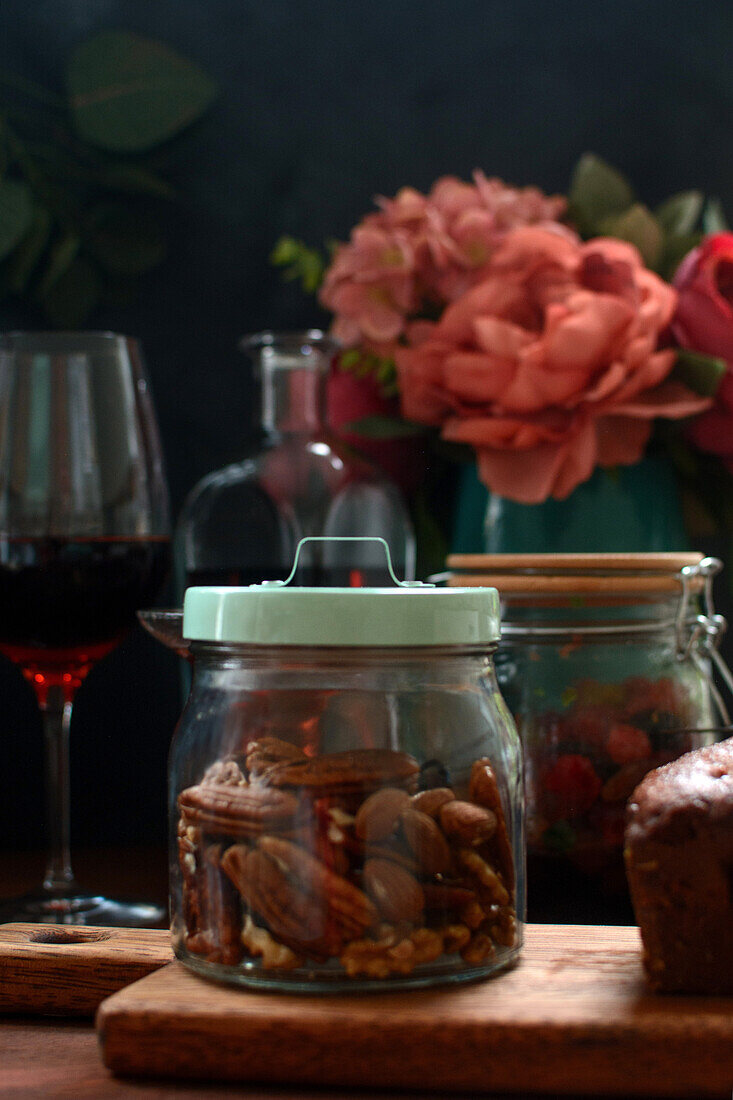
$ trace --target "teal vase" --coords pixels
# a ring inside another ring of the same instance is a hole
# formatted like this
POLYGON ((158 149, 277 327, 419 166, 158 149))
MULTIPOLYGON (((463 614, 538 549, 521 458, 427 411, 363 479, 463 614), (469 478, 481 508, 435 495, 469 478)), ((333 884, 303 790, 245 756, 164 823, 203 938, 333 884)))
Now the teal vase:
POLYGON ((454 553, 538 553, 653 552, 686 550, 688 541, 682 519, 680 500, 672 468, 661 458, 648 456, 635 465, 605 469, 599 468, 564 501, 551 499, 539 504, 521 504, 489 493, 478 479, 474 465, 465 465, 459 486, 452 548, 454 553))

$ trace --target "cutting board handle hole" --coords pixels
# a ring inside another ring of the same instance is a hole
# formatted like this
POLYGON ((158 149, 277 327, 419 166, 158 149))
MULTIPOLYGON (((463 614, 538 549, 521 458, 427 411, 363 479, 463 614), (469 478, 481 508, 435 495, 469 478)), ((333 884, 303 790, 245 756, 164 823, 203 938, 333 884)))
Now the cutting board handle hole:
POLYGON ((67 945, 104 941, 110 939, 112 934, 108 932, 95 930, 95 931, 80 929, 53 929, 55 930, 33 932, 29 937, 29 941, 33 943, 67 945))

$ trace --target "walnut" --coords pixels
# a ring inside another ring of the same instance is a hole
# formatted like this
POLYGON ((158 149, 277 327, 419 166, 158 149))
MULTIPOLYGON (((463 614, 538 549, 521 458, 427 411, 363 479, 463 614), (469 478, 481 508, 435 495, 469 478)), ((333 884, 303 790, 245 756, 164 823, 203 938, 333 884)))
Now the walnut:
POLYGON ((293 969, 302 965, 302 960, 293 950, 275 940, 267 930, 254 924, 250 915, 248 914, 241 935, 241 941, 249 955, 261 957, 263 967, 269 969, 293 969))

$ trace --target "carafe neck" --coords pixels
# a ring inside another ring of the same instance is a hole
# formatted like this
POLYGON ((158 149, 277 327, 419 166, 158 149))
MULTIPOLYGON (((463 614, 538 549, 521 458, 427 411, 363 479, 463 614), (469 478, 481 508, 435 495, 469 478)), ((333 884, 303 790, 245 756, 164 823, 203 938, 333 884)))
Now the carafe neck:
POLYGON ((335 347, 328 337, 316 331, 307 333, 263 333, 245 340, 241 347, 253 357, 261 392, 260 424, 268 433, 283 434, 313 434, 325 426, 325 382, 335 347))

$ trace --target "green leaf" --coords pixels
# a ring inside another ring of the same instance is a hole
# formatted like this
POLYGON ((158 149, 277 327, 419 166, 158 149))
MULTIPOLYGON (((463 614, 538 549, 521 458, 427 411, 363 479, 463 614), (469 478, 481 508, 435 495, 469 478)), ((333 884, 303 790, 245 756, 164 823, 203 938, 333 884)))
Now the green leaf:
POLYGON ((385 440, 407 438, 424 434, 427 430, 425 426, 412 422, 381 415, 370 415, 342 425, 345 431, 368 438, 385 440))
POLYGON ((637 247, 646 265, 653 268, 657 262, 661 251, 662 241, 662 232, 656 220, 647 207, 640 203, 636 203, 629 210, 617 217, 604 221, 603 226, 604 233, 629 242, 637 247))
POLYGON ((89 213, 85 226, 85 242, 90 252, 105 270, 113 274, 129 276, 141 274, 158 265, 165 258, 166 244, 159 222, 146 212, 113 202, 99 204, 89 213))
POLYGON ((104 188, 116 191, 147 195, 164 199, 173 199, 176 194, 175 190, 163 179, 151 171, 140 166, 128 164, 113 164, 101 168, 96 174, 96 180, 104 188))
POLYGON ((299 280, 305 293, 314 293, 321 284, 325 268, 325 259, 320 252, 307 246, 304 242, 288 236, 281 236, 276 243, 270 255, 270 262, 275 266, 284 267, 283 276, 288 281, 299 280))
POLYGON ((48 261, 37 291, 37 296, 40 301, 45 299, 55 284, 65 273, 74 261, 77 255, 80 245, 80 237, 75 233, 68 231, 63 234, 56 242, 51 250, 48 261))
POLYGON ((33 217, 33 201, 31 191, 25 183, 10 179, 2 179, 0 183, 0 260, 9 254, 20 242, 30 229, 33 217))
POLYGON ((704 233, 708 235, 729 231, 729 227, 722 204, 718 198, 710 198, 706 204, 702 219, 704 233))
POLYGON ((699 245, 703 238, 701 233, 679 235, 669 235, 663 240, 662 249, 657 264, 657 269, 660 275, 667 281, 671 281, 680 263, 691 250, 699 245))
POLYGON ((213 83, 200 68, 163 44, 126 31, 107 30, 78 45, 70 59, 67 70, 67 93, 75 127, 80 137, 93 145, 117 152, 135 153, 147 150, 169 139, 201 116, 211 104, 216 93, 213 83))
POLYGON ((700 191, 690 190, 673 195, 660 205, 654 213, 659 225, 668 233, 676 235, 689 234, 694 230, 703 208, 704 196, 700 191))
POLYGON ((581 233, 591 235, 597 233, 600 222, 604 219, 622 213, 634 203, 634 192, 625 177, 595 154, 587 153, 580 158, 573 172, 569 194, 570 211, 581 233))
POLYGON ((100 290, 100 282, 96 271, 90 262, 83 257, 76 257, 63 273, 55 281, 43 300, 45 314, 54 326, 64 328, 73 329, 82 327, 97 303, 100 290))
POLYGON ((14 293, 20 294, 24 291, 33 272, 49 240, 52 224, 52 219, 48 210, 44 207, 35 204, 30 229, 18 246, 10 259, 8 278, 9 289, 14 293))
POLYGON ((726 360, 687 349, 679 349, 673 373, 673 377, 687 386, 696 393, 706 397, 713 397, 727 369, 726 360))

